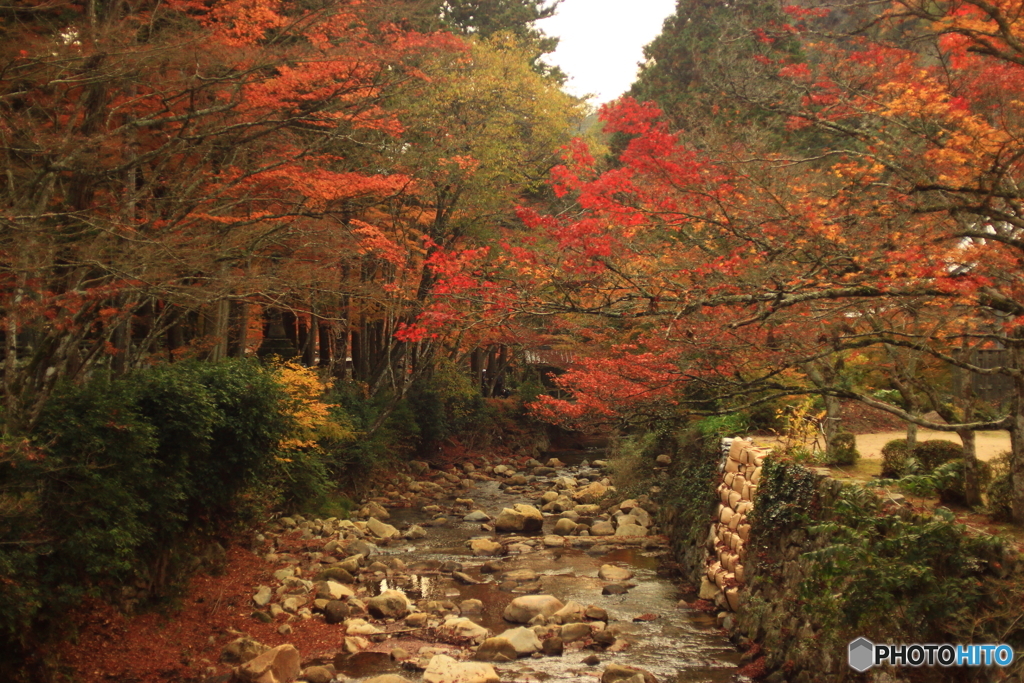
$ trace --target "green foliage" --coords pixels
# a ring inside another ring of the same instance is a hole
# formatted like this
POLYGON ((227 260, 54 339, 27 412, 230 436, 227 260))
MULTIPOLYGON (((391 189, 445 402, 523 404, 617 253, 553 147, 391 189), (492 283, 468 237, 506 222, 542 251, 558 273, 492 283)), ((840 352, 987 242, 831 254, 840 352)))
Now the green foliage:
POLYGON ((1012 522, 1012 511, 1013 491, 1011 478, 1008 472, 994 477, 987 490, 988 502, 988 513, 994 521, 1012 522))
POLYGON ((410 396, 410 405, 414 411, 421 437, 427 442, 438 442, 478 424, 485 416, 483 400, 478 389, 468 375, 463 372, 451 361, 443 359, 435 368, 429 379, 415 389, 410 396))
POLYGON ((712 440, 717 441, 724 437, 732 437, 739 436, 749 431, 750 426, 747 414, 737 412, 728 414, 705 417, 694 425, 694 428, 705 442, 712 440))
POLYGON ((645 493, 650 484, 650 479, 653 474, 652 464, 654 459, 661 451, 659 447, 661 440, 657 432, 649 431, 639 435, 630 435, 616 442, 609 455, 612 482, 625 497, 635 497, 645 493))
POLYGON ((856 440, 854 435, 850 432, 840 431, 833 438, 826 457, 827 464, 841 466, 850 466, 854 465, 860 456, 856 448, 856 440))
POLYGON ((1013 491, 1010 473, 1010 465, 1012 454, 1009 452, 1005 452, 992 461, 992 478, 987 490, 987 503, 988 513, 994 521, 1012 522, 1012 511, 1013 491))
POLYGON ((917 640, 941 639, 949 627, 960 619, 970 618, 983 603, 984 585, 980 579, 991 558, 1001 556, 1001 540, 968 535, 947 509, 939 508, 932 517, 914 518, 882 514, 877 497, 861 486, 845 486, 834 507, 834 518, 809 530, 824 540, 823 547, 803 556, 813 562, 811 574, 801 589, 809 611, 825 623, 826 630, 840 639, 852 633, 881 639, 913 633, 917 640))
POLYGON ((715 430, 691 428, 670 436, 677 446, 668 478, 658 483, 662 488, 662 505, 670 517, 670 526, 677 530, 684 546, 688 548, 699 548, 707 534, 711 516, 718 499, 716 491, 721 458, 720 439, 715 430))
POLYGON ((784 460, 774 456, 764 459, 758 486, 757 501, 751 514, 752 534, 757 537, 778 534, 780 530, 809 519, 816 502, 817 491, 816 486, 817 479, 813 472, 800 464, 784 460))
MULTIPOLYGON (((924 497, 938 496, 941 503, 964 503, 966 498, 965 489, 965 464, 963 460, 957 460, 940 465, 930 472, 919 474, 910 474, 899 479, 897 483, 900 489, 917 496, 924 497)), ((983 488, 991 479, 991 467, 986 463, 979 461, 977 465, 979 478, 979 483, 983 488)))
POLYGON ((926 472, 930 472, 940 465, 955 459, 963 459, 963 447, 959 444, 945 440, 928 440, 916 444, 912 453, 914 458, 920 462, 922 469, 926 472))
POLYGON ((896 478, 903 476, 906 472, 907 466, 907 462, 911 454, 911 450, 907 439, 894 439, 886 443, 883 447, 881 451, 883 457, 881 477, 896 478))

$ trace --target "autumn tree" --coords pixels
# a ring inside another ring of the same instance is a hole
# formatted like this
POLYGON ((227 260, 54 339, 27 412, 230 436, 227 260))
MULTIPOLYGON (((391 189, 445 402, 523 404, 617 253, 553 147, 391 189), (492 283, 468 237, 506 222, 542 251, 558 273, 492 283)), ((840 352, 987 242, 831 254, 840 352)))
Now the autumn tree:
POLYGON ((177 2, 132 8, 26 4, 22 11, 34 21, 4 24, 0 142, 6 165, 1 213, 5 416, 8 430, 31 426, 54 384, 111 360, 116 371, 142 361, 174 327, 186 326, 198 341, 209 338, 208 356, 223 357, 232 302, 251 300, 280 301, 288 289, 301 288, 306 271, 293 260, 313 235, 348 233, 350 244, 360 239, 340 217, 365 202, 395 195, 409 180, 380 164, 368 172, 363 159, 346 151, 399 133, 398 119, 380 105, 388 79, 413 77, 399 66, 406 56, 451 45, 452 39, 368 28, 346 3, 304 8, 227 2, 211 5, 177 2))

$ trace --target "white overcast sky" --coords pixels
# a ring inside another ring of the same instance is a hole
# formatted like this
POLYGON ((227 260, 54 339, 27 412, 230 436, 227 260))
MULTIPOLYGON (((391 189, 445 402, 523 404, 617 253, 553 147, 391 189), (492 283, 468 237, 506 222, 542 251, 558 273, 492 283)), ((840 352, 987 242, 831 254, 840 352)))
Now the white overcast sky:
POLYGON ((643 47, 660 33, 663 22, 675 9, 676 0, 563 0, 556 15, 537 24, 547 35, 560 37, 558 50, 544 59, 559 66, 571 77, 566 88, 575 95, 593 94, 592 104, 601 104, 617 97, 629 88, 635 78, 638 64, 643 61, 643 47))

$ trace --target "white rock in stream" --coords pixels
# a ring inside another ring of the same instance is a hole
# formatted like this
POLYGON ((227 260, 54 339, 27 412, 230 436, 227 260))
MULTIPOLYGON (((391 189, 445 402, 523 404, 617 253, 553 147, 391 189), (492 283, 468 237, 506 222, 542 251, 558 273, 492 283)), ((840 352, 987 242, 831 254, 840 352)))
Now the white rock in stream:
POLYGON ((564 607, 563 603, 552 595, 528 595, 515 598, 505 609, 503 615, 504 619, 513 623, 527 623, 538 614, 548 617, 554 614, 564 607))
POLYGON ((488 664, 479 662, 458 662, 450 657, 443 655, 435 655, 431 659, 423 675, 423 682, 428 683, 499 683, 500 679, 492 666, 488 664))

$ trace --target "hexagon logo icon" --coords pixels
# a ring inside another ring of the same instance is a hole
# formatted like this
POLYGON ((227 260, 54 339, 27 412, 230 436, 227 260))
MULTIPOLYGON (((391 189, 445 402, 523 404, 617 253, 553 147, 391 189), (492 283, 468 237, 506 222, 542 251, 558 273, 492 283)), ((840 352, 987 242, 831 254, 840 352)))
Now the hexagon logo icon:
POLYGON ((874 644, 863 636, 849 643, 848 650, 848 662, 850 667, 859 672, 865 672, 873 666, 874 662, 874 644))

